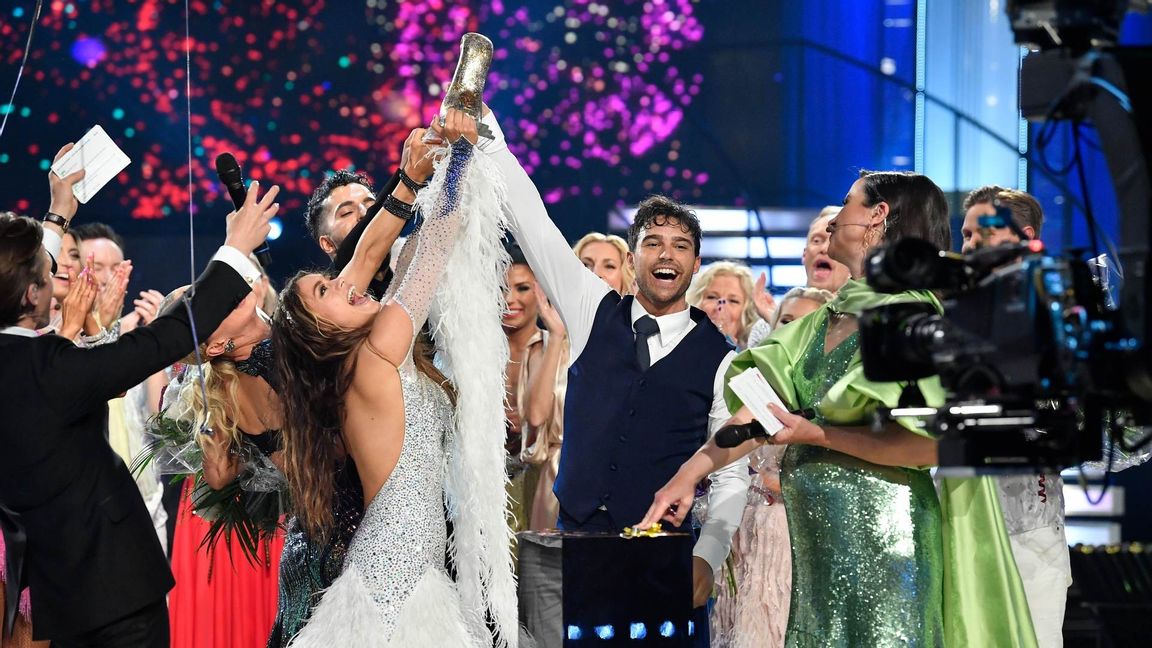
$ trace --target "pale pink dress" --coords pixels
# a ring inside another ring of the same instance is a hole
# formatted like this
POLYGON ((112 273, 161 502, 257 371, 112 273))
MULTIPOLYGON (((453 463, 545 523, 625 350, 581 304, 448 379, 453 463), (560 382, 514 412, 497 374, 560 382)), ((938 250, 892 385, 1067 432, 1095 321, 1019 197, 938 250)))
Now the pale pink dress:
POLYGON ((711 648, 765 648, 782 647, 788 619, 792 578, 790 544, 785 509, 778 490, 780 458, 785 446, 763 446, 750 455, 750 468, 755 471, 749 491, 748 501, 740 527, 733 538, 730 564, 735 567, 731 574, 727 563, 717 578, 718 596, 711 615, 711 648), (732 596, 730 575, 735 580, 736 594, 732 596), (776 485, 775 489, 766 486, 766 478, 776 485))
MULTIPOLYGON (((559 502, 552 490, 558 471, 560 452, 563 440, 563 411, 567 382, 568 342, 566 337, 558 342, 564 345, 555 379, 553 411, 547 420, 535 430, 530 429, 526 420, 523 424, 522 445, 520 460, 530 466, 529 470, 537 473, 535 480, 525 480, 530 484, 534 482, 531 492, 525 493, 525 510, 527 514, 526 530, 537 531, 555 528, 559 513, 559 502), (533 444, 527 445, 531 438, 533 444)), ((516 401, 523 418, 526 411, 530 378, 527 361, 521 364, 516 401)), ((529 357, 537 344, 543 347, 553 342, 546 331, 540 330, 529 342, 525 357, 529 357)))

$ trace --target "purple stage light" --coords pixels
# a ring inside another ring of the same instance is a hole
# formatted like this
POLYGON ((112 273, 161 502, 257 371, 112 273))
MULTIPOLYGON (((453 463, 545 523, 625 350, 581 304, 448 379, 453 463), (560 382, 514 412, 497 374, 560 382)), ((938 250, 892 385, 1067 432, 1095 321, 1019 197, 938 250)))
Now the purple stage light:
POLYGON ((81 37, 74 42, 71 51, 71 56, 79 63, 89 68, 94 68, 107 57, 107 50, 104 44, 99 38, 85 37, 81 37))

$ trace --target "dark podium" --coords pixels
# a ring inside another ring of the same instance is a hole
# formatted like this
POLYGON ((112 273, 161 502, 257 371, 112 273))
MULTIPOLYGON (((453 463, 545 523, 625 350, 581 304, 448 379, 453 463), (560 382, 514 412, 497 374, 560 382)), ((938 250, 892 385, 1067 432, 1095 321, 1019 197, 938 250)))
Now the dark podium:
POLYGON ((695 629, 692 623, 692 557, 693 537, 686 533, 665 533, 655 537, 625 538, 618 534, 548 531, 519 533, 519 571, 520 619, 542 648, 579 648, 583 646, 692 646, 695 629))

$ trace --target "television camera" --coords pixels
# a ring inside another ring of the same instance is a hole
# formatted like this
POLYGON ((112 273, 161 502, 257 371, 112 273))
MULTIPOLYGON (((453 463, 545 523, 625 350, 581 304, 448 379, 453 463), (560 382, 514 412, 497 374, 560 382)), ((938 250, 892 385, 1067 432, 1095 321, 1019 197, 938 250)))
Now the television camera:
MULTIPOLYGON (((1124 445, 1122 430, 1152 424, 1152 319, 1147 315, 1152 293, 1146 276, 1152 242, 1152 182, 1147 161, 1152 158, 1152 87, 1146 80, 1152 64, 1152 48, 1116 47, 1121 19, 1129 9, 1147 9, 1147 2, 1049 0, 1006 3, 1017 42, 1035 49, 1023 59, 1020 76, 1022 113, 1028 120, 1049 124, 1060 119, 1094 124, 1112 177, 1119 213, 1119 260, 1125 272, 1117 306, 1112 304, 1106 271, 1096 261, 1098 251, 1070 250, 1059 256, 1047 254, 1039 241, 1029 241, 1005 209, 981 222, 981 227, 1014 227, 1021 242, 959 254, 938 250, 925 241, 910 238, 877 250, 867 261, 867 280, 877 291, 933 290, 942 296, 943 312, 926 303, 898 303, 867 310, 860 317, 861 352, 866 376, 872 380, 909 382, 898 407, 882 415, 922 415, 940 439, 940 468, 954 475, 1060 468, 1100 459, 1106 435, 1124 445), (914 381, 938 374, 948 399, 941 407, 927 407, 914 381)), ((1089 228, 1096 237, 1090 208, 1086 209, 1089 228)), ((1088 189, 1081 174, 1081 190, 1087 204, 1088 189)))

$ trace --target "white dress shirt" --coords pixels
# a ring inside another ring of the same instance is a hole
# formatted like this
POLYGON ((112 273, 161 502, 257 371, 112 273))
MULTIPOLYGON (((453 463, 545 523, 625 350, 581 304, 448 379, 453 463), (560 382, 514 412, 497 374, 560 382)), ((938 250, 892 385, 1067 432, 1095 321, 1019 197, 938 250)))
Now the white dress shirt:
POLYGON ((42 244, 43 248, 47 251, 54 261, 57 261, 62 247, 62 238, 60 234, 51 229, 43 228, 42 244))
MULTIPOLYGON (((537 189, 514 156, 508 151, 503 134, 492 113, 482 120, 493 132, 495 139, 479 148, 496 162, 504 176, 508 191, 506 209, 511 229, 538 281, 565 323, 571 345, 570 364, 575 362, 586 347, 597 310, 604 297, 611 289, 606 283, 583 265, 548 215, 537 189)), ((746 502, 750 478, 746 457, 712 474, 708 518, 703 524, 693 554, 704 559, 715 571, 720 568, 730 549, 732 535, 739 526, 746 502)), ((660 327, 660 332, 648 338, 651 363, 655 364, 668 355, 696 325, 687 306, 684 310, 655 318, 660 327)), ((724 376, 736 353, 728 352, 717 369, 714 381, 714 396, 709 415, 708 434, 713 435, 731 416, 723 398, 724 376)), ((633 322, 648 314, 638 300, 633 300, 631 316, 633 322)))

